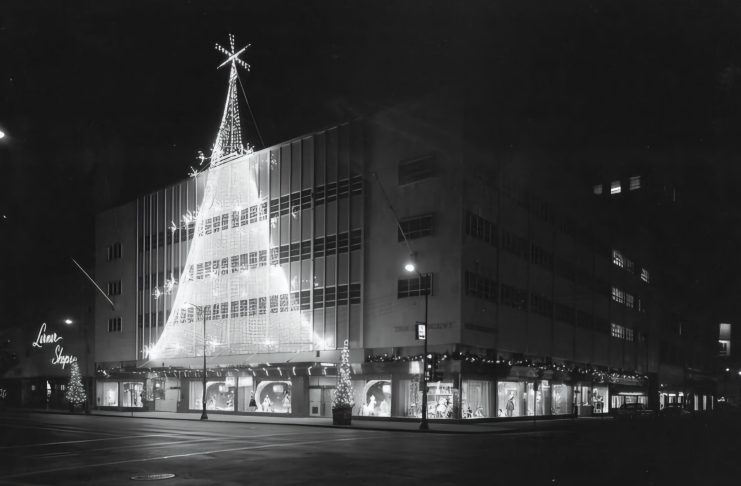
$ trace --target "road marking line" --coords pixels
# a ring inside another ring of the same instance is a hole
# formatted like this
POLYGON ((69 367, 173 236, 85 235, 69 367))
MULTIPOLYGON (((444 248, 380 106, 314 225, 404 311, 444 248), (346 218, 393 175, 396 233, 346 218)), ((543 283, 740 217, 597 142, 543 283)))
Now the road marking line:
POLYGON ((363 435, 363 436, 324 440, 316 440, 300 442, 273 444, 268 444, 253 446, 187 453, 156 457, 125 460, 94 464, 87 464, 44 470, 32 471, 21 473, 5 475, 3 479, 7 479, 76 470, 99 467, 111 466, 134 463, 149 462, 163 460, 229 452, 291 446, 298 446, 314 444, 321 444, 331 442, 351 441, 360 440, 367 440, 368 438, 381 437, 380 435, 372 436, 363 435))
MULTIPOLYGON (((227 436, 211 437, 196 439, 188 439, 180 441, 156 443, 150 444, 136 444, 132 445, 103 448, 97 448, 96 451, 120 450, 125 449, 138 448, 144 450, 157 447, 164 447, 168 445, 177 445, 186 446, 202 442, 213 442, 217 441, 226 442, 233 442, 242 441, 260 438, 270 438, 293 435, 305 435, 307 434, 295 433, 286 433, 282 434, 269 434, 246 436, 227 436)), ((174 437, 178 437, 176 434, 174 437)))
POLYGON ((173 434, 151 434, 149 435, 125 436, 117 436, 113 437, 92 439, 68 441, 63 441, 35 444, 27 444, 7 446, 0 446, 0 449, 12 449, 23 448, 38 447, 84 443, 91 442, 106 441, 141 438, 152 437, 165 437, 178 436, 173 434))

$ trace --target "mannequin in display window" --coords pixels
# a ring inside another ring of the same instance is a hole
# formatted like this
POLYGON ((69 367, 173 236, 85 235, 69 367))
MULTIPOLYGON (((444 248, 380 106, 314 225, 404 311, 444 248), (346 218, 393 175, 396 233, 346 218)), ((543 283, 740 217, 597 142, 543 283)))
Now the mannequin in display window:
POLYGON ((506 415, 507 417, 511 417, 513 416, 514 406, 514 399, 513 395, 510 394, 507 402, 505 407, 506 409, 506 415))
POLYGON ((266 395, 262 403, 262 411, 265 412, 272 412, 272 402, 269 397, 269 396, 266 395))
POLYGON ((366 406, 365 415, 368 416, 373 416, 377 413, 375 413, 376 403, 376 399, 374 395, 371 395, 368 402, 366 406))

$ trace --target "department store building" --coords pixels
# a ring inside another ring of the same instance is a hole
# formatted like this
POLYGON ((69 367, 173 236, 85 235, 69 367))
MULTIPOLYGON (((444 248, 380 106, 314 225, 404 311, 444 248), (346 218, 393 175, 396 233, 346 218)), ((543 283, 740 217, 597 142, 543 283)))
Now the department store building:
POLYGON ((197 175, 97 215, 95 279, 106 286, 115 310, 99 295, 95 308, 95 404, 98 408, 191 411, 202 409, 204 351, 206 358, 206 405, 210 412, 330 417, 340 350, 347 340, 351 354, 356 417, 421 417, 422 342, 416 339, 415 325, 427 317, 429 354, 440 379, 428 384, 428 417, 441 420, 488 419, 513 417, 604 414, 626 402, 658 401, 658 337, 661 331, 651 312, 651 266, 629 251, 598 242, 589 231, 566 219, 531 184, 538 176, 525 159, 506 160, 468 146, 461 118, 452 110, 435 117, 419 106, 394 109, 325 129, 254 152, 232 154, 197 175), (419 273, 407 273, 403 267, 412 258, 419 273))

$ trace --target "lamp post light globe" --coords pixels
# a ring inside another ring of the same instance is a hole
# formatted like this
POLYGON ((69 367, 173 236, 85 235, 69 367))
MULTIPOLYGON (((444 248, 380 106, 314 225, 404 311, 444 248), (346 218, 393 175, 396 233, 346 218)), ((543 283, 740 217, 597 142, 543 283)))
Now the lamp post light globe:
POLYGON ((64 321, 65 325, 69 325, 73 324, 73 320, 72 320, 68 318, 64 319, 64 321))

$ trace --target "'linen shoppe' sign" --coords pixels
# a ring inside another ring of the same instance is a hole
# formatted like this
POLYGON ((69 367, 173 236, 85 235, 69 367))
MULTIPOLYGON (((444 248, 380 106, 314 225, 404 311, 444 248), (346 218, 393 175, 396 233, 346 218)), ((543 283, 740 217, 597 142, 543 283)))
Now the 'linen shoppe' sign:
POLYGON ((42 323, 40 327, 36 338, 32 345, 34 348, 54 347, 53 355, 51 359, 52 365, 59 365, 63 370, 66 366, 78 361, 77 357, 72 355, 65 354, 63 346, 58 343, 64 339, 55 332, 48 334, 46 331, 46 323, 42 323))

